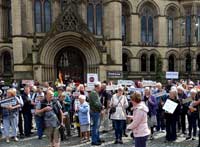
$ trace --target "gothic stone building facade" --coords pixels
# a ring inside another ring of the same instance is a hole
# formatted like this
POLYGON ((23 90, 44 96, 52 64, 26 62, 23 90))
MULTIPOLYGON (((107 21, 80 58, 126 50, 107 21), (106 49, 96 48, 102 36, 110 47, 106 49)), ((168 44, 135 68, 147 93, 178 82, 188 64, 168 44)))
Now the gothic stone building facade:
POLYGON ((28 79, 33 79, 41 81, 54 81, 60 72, 65 79, 70 77, 75 80, 85 81, 87 73, 98 73, 99 79, 104 80, 117 78, 132 79, 150 79, 155 77, 157 69, 157 63, 160 58, 163 62, 162 71, 178 71, 183 79, 188 77, 188 75, 195 79, 199 79, 200 71, 200 2, 195 0, 0 0, 0 74, 1 78, 28 79))

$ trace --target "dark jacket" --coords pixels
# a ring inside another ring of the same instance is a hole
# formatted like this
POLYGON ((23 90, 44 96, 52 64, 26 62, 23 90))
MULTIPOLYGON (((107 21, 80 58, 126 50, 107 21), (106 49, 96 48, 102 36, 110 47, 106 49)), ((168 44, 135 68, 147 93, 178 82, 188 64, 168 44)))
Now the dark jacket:
POLYGON ((91 112, 101 112, 102 108, 102 104, 101 104, 99 95, 96 91, 92 91, 89 96, 89 103, 91 112))
POLYGON ((24 104, 24 106, 22 108, 22 113, 31 113, 31 109, 33 109, 33 105, 31 103, 31 98, 30 100, 28 96, 25 92, 24 94, 23 92, 22 97, 24 104))

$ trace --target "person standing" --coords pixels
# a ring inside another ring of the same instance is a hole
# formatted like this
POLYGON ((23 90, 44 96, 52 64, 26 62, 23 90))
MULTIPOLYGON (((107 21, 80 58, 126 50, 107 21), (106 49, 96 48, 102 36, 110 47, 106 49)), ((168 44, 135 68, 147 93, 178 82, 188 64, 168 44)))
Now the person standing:
POLYGON ((32 115, 31 111, 33 107, 32 102, 30 90, 30 87, 29 86, 25 86, 24 89, 24 94, 23 92, 22 97, 24 104, 24 105, 22 109, 22 112, 24 120, 24 133, 26 137, 29 137, 31 135, 32 119, 32 115))
POLYGON ((110 108, 115 107, 116 111, 115 112, 111 114, 110 118, 111 118, 112 121, 113 119, 115 134, 115 140, 114 144, 123 144, 122 138, 122 134, 124 129, 123 130, 124 126, 124 122, 126 119, 126 108, 128 107, 128 103, 127 99, 123 94, 123 87, 122 86, 118 87, 118 89, 117 94, 114 94, 112 98, 111 97, 110 108))
POLYGON ((197 128, 198 112, 198 107, 194 105, 197 100, 196 98, 197 92, 195 89, 192 89, 190 92, 190 96, 192 100, 189 104, 187 118, 188 116, 189 128, 189 133, 187 138, 185 139, 187 140, 191 139, 192 136, 192 140, 196 140, 197 128), (192 131, 193 133, 193 138, 192 135, 192 131))
POLYGON ((53 91, 49 90, 47 90, 46 93, 46 98, 43 102, 42 100, 40 107, 38 106, 36 110, 36 114, 43 114, 44 116, 44 120, 45 128, 47 136, 48 137, 51 144, 51 147, 60 147, 60 134, 59 129, 62 125, 63 127, 63 116, 62 107, 59 102, 58 100, 57 100, 53 97, 54 95, 53 91))
POLYGON ((84 95, 80 95, 79 98, 80 104, 78 108, 78 114, 80 125, 80 130, 82 135, 81 142, 88 141, 86 142, 90 141, 89 137, 90 139, 90 109, 89 105, 86 101, 86 96, 84 95))
POLYGON ((177 88, 178 92, 178 99, 180 102, 180 117, 179 115, 181 123, 182 134, 186 134, 186 123, 185 119, 186 121, 186 116, 188 109, 188 108, 187 104, 184 104, 183 102, 185 98, 186 100, 187 96, 185 92, 185 90, 182 86, 178 86, 177 88))
POLYGON ((132 130, 134 135, 135 143, 135 147, 146 147, 146 142, 148 137, 150 133, 150 131, 148 127, 147 119, 148 115, 147 117, 148 110, 149 111, 147 106, 146 106, 144 102, 142 102, 142 97, 140 92, 136 92, 131 95, 131 100, 133 107, 133 114, 132 116, 128 116, 129 119, 133 120, 132 123, 127 126, 127 129, 132 130))
POLYGON ((100 98, 101 96, 101 103, 104 107, 104 109, 102 113, 101 119, 101 123, 103 127, 103 132, 105 132, 105 133, 109 131, 110 129, 109 125, 110 123, 109 117, 110 103, 112 95, 106 91, 106 83, 103 83, 101 87, 100 98))
POLYGON ((101 84, 102 83, 98 82, 94 84, 95 88, 89 95, 89 98, 90 112, 92 124, 92 143, 90 144, 95 145, 101 145, 100 134, 99 135, 100 123, 100 116, 102 108, 102 103, 101 105, 99 93, 101 90, 101 84))
POLYGON ((149 110, 148 114, 147 112, 148 116, 148 125, 151 130, 151 134, 150 139, 153 140, 154 138, 154 127, 157 126, 157 121, 156 117, 157 111, 156 112, 157 108, 157 103, 155 97, 152 95, 149 87, 146 87, 144 90, 144 97, 143 99, 149 110))
POLYGON ((175 110, 173 114, 169 113, 166 111, 165 110, 166 126, 166 141, 175 141, 177 137, 176 130, 176 125, 180 111, 180 106, 179 102, 177 98, 177 90, 175 89, 171 89, 169 94, 169 98, 168 99, 178 104, 178 105, 175 110))
POLYGON ((17 134, 18 119, 19 109, 21 106, 19 102, 19 100, 16 96, 16 93, 14 88, 12 88, 7 90, 7 98, 5 98, 9 100, 4 103, 1 103, 0 107, 2 108, 3 127, 4 129, 3 134, 6 138, 6 142, 8 143, 10 142, 9 137, 10 137, 10 133, 12 133, 12 137, 14 137, 14 140, 17 141, 18 141, 17 134), (12 132, 10 132, 10 128, 12 128, 12 132))

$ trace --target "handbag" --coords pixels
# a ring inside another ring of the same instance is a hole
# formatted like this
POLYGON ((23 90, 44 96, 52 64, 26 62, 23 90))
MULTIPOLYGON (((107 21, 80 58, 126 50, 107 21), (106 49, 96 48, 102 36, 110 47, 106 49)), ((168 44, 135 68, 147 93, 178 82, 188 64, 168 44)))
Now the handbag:
POLYGON ((109 113, 110 115, 116 112, 116 107, 117 105, 118 107, 119 102, 120 103, 122 99, 122 97, 121 97, 118 103, 116 106, 115 106, 112 106, 110 109, 109 113))

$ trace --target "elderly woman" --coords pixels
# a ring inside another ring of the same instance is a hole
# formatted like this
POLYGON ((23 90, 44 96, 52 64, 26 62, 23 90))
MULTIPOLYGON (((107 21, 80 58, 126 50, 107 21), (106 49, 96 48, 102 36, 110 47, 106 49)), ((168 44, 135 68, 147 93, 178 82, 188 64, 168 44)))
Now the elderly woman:
POLYGON ((157 126, 157 121, 156 117, 157 111, 157 103, 155 98, 151 93, 151 91, 149 87, 146 87, 144 90, 144 95, 143 99, 148 108, 149 108, 149 112, 147 113, 148 115, 148 125, 151 130, 151 134, 150 138, 151 140, 155 138, 153 137, 154 131, 154 127, 157 126))
POLYGON ((180 130, 180 125, 181 127, 183 135, 184 134, 186 134, 186 125, 185 118, 186 120, 187 109, 188 109, 186 104, 183 103, 184 99, 188 98, 187 97, 186 92, 185 94, 185 90, 182 86, 178 86, 177 88, 178 92, 178 99, 180 102, 180 106, 181 104, 180 109, 180 115, 178 121, 179 122, 181 121, 181 125, 179 123, 179 128, 180 130))
POLYGON ((177 137, 176 130, 176 123, 178 119, 180 109, 180 105, 178 100, 177 97, 177 90, 173 88, 170 90, 169 97, 168 99, 178 104, 178 105, 175 110, 173 114, 167 112, 167 111, 165 112, 166 124, 166 141, 175 141, 177 137))
POLYGON ((123 87, 119 86, 121 87, 118 87, 118 90, 116 94, 115 93, 111 99, 110 106, 111 107, 115 108, 115 112, 112 113, 110 117, 113 121, 115 133, 116 140, 115 140, 114 144, 123 144, 122 137, 123 130, 124 124, 124 120, 126 120, 126 108, 128 107, 128 103, 127 99, 123 94, 123 87))
POLYGON ((195 89, 193 89, 190 91, 190 95, 192 100, 189 104, 189 109, 187 114, 189 126, 189 133, 187 138, 185 139, 187 140, 191 139, 192 133, 193 130, 193 136, 192 140, 195 140, 196 139, 197 129, 198 112, 198 106, 195 106, 195 102, 197 101, 197 96, 196 98, 197 92, 195 89))
POLYGON ((133 121, 132 122, 127 128, 132 130, 135 138, 135 147, 146 147, 146 142, 148 137, 150 133, 150 131, 148 127, 147 118, 147 114, 149 111, 148 107, 146 106, 144 102, 142 102, 142 97, 140 92, 135 92, 135 93, 131 95, 131 100, 133 107, 133 116, 128 116, 129 119, 130 117, 133 121))
POLYGON ((2 111, 3 120, 4 134, 3 134, 6 138, 6 142, 9 143, 10 141, 9 142, 10 133, 13 133, 11 134, 15 141, 18 141, 17 134, 18 119, 19 109, 21 106, 19 102, 19 100, 16 96, 16 90, 14 88, 10 88, 12 89, 7 90, 7 101, 5 103, 1 103, 2 111), (12 128, 12 132, 10 132, 10 128, 12 128))
POLYGON ((78 115, 80 124, 80 128, 81 132, 83 135, 81 136, 82 138, 81 137, 81 142, 84 141, 90 141, 90 132, 89 134, 90 130, 90 109, 89 105, 86 101, 86 96, 82 95, 80 95, 79 98, 80 104, 78 108, 78 115))

